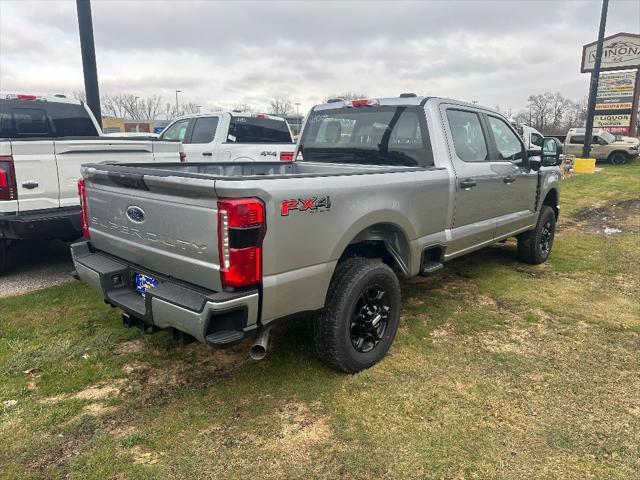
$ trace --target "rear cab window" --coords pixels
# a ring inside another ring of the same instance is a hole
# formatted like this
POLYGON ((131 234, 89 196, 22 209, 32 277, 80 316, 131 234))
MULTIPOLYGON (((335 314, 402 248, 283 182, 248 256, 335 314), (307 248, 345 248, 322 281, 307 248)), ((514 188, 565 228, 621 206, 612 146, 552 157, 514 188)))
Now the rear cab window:
POLYGON ((299 152, 303 155, 304 161, 374 165, 419 166, 434 166, 433 158, 423 108, 416 106, 366 106, 314 111, 310 114, 300 140, 299 152))
POLYGON ((66 137, 95 137, 99 135, 93 122, 83 105, 41 101, 35 100, 11 100, 1 99, 0 104, 0 138, 38 138, 43 137, 47 138, 66 137))
POLYGON ((232 115, 226 142, 231 143, 245 144, 260 143, 284 144, 293 142, 288 125, 284 120, 272 118, 265 116, 240 116, 232 115))

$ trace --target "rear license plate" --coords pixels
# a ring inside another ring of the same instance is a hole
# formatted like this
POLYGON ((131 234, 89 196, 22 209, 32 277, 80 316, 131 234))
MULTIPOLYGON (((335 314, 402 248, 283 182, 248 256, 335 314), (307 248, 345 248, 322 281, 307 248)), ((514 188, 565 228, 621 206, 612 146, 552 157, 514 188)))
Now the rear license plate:
POLYGON ((135 290, 140 294, 144 296, 147 290, 150 288, 157 286, 159 282, 149 276, 142 274, 135 274, 135 290))

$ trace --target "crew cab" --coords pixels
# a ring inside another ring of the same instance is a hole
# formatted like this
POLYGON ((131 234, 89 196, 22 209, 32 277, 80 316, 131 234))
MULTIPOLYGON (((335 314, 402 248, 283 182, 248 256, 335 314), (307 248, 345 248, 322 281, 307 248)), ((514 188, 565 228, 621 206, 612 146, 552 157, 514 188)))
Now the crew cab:
POLYGON ((110 305, 122 308, 124 325, 140 324, 148 331, 170 328, 178 338, 194 338, 216 348, 230 345, 253 333, 257 334, 250 353, 256 360, 264 356, 272 322, 315 311, 313 341, 319 357, 335 369, 353 373, 372 366, 386 355, 398 328, 401 304, 399 277, 434 274, 445 262, 513 236, 517 238, 519 259, 532 264, 544 263, 551 253, 559 207, 559 150, 555 141, 544 141, 542 150, 528 150, 511 124, 500 114, 480 106, 454 100, 405 94, 399 98, 338 101, 314 107, 307 116, 294 162, 203 163, 131 165, 84 165, 79 187, 82 196, 84 240, 71 245, 77 276, 95 288, 110 305))
MULTIPOLYGON (((593 129, 593 134, 590 153, 590 157, 600 161, 607 161, 612 164, 623 164, 635 158, 639 155, 639 146, 640 142, 637 138, 620 136, 618 137, 603 129, 593 129)), ((573 128, 569 130, 564 143, 564 153, 578 157, 582 156, 585 137, 585 128, 573 128)))
POLYGON ((273 115, 235 112, 218 112, 190 115, 179 118, 167 126, 160 135, 161 140, 178 140, 183 143, 187 162, 219 162, 282 161, 287 162, 293 160, 294 143, 289 126, 285 119, 273 115))
POLYGON ((9 257, 9 248, 12 242, 27 239, 75 239, 81 236, 77 183, 83 163, 181 161, 181 147, 180 142, 165 142, 149 139, 120 139, 104 136, 91 112, 84 103, 61 96, 44 96, 9 94, 0 94, 0 274, 6 268, 9 257))

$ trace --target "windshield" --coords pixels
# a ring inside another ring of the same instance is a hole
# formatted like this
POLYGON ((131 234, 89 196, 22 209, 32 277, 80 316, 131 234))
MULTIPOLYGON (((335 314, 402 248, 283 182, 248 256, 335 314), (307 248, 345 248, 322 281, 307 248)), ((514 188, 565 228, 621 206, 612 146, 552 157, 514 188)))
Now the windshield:
POLYGON ((604 139, 607 143, 611 143, 615 141, 616 139, 616 137, 612 134, 606 131, 605 131, 600 134, 600 137, 604 139))
POLYGON ((255 117, 243 116, 232 116, 227 139, 227 142, 236 143, 281 143, 293 143, 293 141, 287 124, 285 120, 275 119, 259 116, 255 117))
POLYGON ((420 166, 433 166, 433 158, 428 140, 423 110, 416 106, 381 106, 377 107, 365 106, 312 112, 307 121, 300 142, 299 152, 303 155, 304 161, 377 165, 420 166))

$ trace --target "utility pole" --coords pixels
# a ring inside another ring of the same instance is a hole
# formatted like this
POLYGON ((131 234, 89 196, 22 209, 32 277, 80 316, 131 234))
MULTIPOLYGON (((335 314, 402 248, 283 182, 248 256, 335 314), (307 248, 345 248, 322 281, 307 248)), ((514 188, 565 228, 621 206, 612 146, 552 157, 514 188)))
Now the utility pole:
POLYGON ((299 112, 299 106, 302 104, 298 102, 295 103, 296 108, 296 112, 297 130, 297 135, 301 134, 300 133, 301 127, 301 122, 299 112))
POLYGON ((178 97, 178 93, 181 93, 181 90, 175 90, 175 94, 176 108, 176 117, 180 116, 179 115, 179 110, 178 97))
POLYGON ((583 147, 582 158, 589 158, 591 145, 596 101, 603 47, 603 41, 605 32, 608 7, 609 0, 603 0, 602 7, 597 45, 594 69, 591 74, 590 89, 584 142, 583 147))
POLYGON ((98 83, 94 40, 91 7, 90 0, 76 0, 77 11, 84 78, 85 92, 88 105, 99 125, 102 126, 99 89, 98 83))

